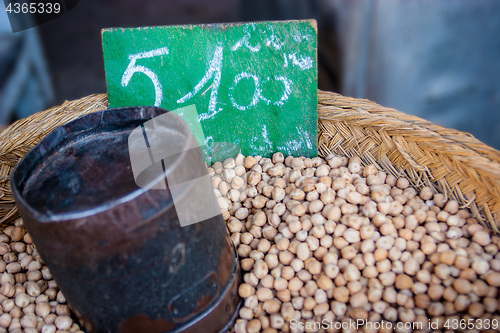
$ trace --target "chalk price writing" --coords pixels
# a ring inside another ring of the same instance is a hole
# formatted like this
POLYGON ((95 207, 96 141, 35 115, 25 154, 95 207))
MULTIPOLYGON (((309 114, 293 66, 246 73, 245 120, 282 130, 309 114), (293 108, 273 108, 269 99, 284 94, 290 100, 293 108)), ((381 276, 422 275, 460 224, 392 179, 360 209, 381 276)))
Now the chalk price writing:
POLYGON ((210 61, 207 72, 197 85, 195 86, 194 90, 190 92, 181 98, 177 100, 177 103, 180 104, 185 102, 191 98, 199 92, 213 76, 214 78, 211 95, 208 107, 209 113, 203 113, 198 116, 198 121, 213 118, 218 111, 222 110, 220 109, 216 111, 216 107, 218 92, 222 74, 221 75, 222 70, 223 50, 222 46, 218 45, 215 50, 213 59, 210 61))
POLYGON ((129 56, 130 61, 122 77, 121 82, 122 87, 126 87, 135 73, 142 73, 149 77, 153 84, 155 91, 155 101, 154 106, 159 106, 163 97, 162 88, 157 75, 150 69, 144 66, 136 65, 136 61, 139 59, 151 58, 154 57, 168 54, 168 48, 165 47, 157 49, 151 51, 134 54, 129 56))
MULTIPOLYGON (((263 78, 255 74, 244 71, 235 76, 229 88, 229 96, 232 106, 239 110, 244 111, 252 108, 261 101, 267 105, 282 106, 288 99, 292 91, 293 81, 282 75, 275 75, 272 79, 282 84, 283 92, 278 100, 272 100, 266 97, 262 87, 271 81, 270 75, 263 78), (237 101, 234 92, 242 80, 252 80, 254 89, 249 103, 243 105, 241 101, 237 101)), ((183 104, 199 93, 204 94, 211 89, 210 99, 208 105, 208 112, 199 114, 198 121, 212 118, 221 111, 222 107, 217 108, 219 88, 221 83, 224 52, 223 46, 219 44, 215 48, 213 56, 209 63, 205 74, 192 90, 177 100, 177 104, 183 104), (212 83, 205 91, 200 91, 213 79, 212 83)), ((136 64, 137 60, 163 56, 170 54, 167 46, 152 50, 129 55, 129 63, 124 72, 121 79, 121 87, 126 87, 135 73, 143 73, 151 80, 155 91, 155 106, 160 106, 163 99, 162 86, 158 77, 150 68, 136 64)), ((295 53, 283 54, 283 67, 295 66, 302 70, 307 70, 315 67, 312 57, 300 57, 295 53)), ((251 32, 247 25, 243 37, 229 49, 234 52, 245 46, 253 53, 260 51, 262 46, 258 43, 254 45, 250 44, 251 32)), ((279 41, 273 31, 270 37, 266 39, 265 46, 280 50, 284 44, 283 40, 279 41)), ((310 39, 309 35, 303 36, 297 34, 292 37, 296 43, 310 39)))
MULTIPOLYGON (((248 105, 244 106, 237 103, 232 93, 230 94, 230 98, 233 106, 240 110, 245 110, 252 107, 256 105, 259 100, 264 101, 268 106, 272 103, 279 106, 283 105, 288 98, 291 92, 291 87, 292 81, 282 76, 274 76, 275 80, 283 82, 284 88, 283 94, 279 100, 274 102, 270 100, 263 96, 258 76, 246 72, 242 72, 235 77, 233 84, 230 89, 233 91, 240 81, 242 79, 246 78, 253 79, 254 83, 254 93, 252 97, 252 101, 248 105)), ((265 81, 270 81, 270 77, 266 77, 265 81)))
POLYGON ((109 104, 110 108, 128 106, 154 105, 171 111, 191 105, 196 106, 196 112, 185 119, 190 126, 199 125, 204 134, 204 143, 229 142, 239 145, 242 154, 270 157, 276 150, 288 155, 313 157, 317 155, 317 36, 316 21, 293 21, 279 21, 126 28, 111 28, 102 30, 102 42, 109 104))

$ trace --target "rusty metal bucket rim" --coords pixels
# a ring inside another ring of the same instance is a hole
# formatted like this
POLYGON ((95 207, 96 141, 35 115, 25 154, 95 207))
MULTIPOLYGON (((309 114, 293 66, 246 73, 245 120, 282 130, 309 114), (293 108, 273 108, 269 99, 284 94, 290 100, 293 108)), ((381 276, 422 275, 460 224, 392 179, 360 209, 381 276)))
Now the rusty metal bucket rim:
MULTIPOLYGON (((14 196, 29 213, 41 222, 55 222, 81 219, 86 217, 104 212, 134 199, 149 191, 155 184, 165 179, 168 174, 180 163, 186 153, 186 149, 181 152, 178 159, 144 187, 140 187, 125 195, 112 201, 97 205, 88 210, 63 213, 58 213, 44 212, 37 209, 27 202, 22 194, 20 184, 24 184, 31 175, 35 166, 41 160, 50 156, 55 150, 48 152, 39 152, 44 149, 43 145, 52 140, 51 146, 54 148, 60 146, 59 148, 63 147, 62 143, 73 135, 70 129, 76 124, 87 118, 95 117, 99 117, 101 121, 85 129, 86 132, 97 130, 105 125, 103 122, 106 114, 117 112, 128 112, 135 115, 137 118, 128 119, 131 122, 145 122, 156 116, 170 112, 172 112, 158 107, 150 106, 134 106, 132 107, 122 107, 103 110, 83 115, 63 125, 57 127, 36 144, 19 162, 13 170, 10 176, 10 182, 14 196), (28 165, 27 164, 31 157, 36 154, 39 154, 35 161, 28 165), (24 171, 24 178, 19 179, 19 173, 24 171), (152 117, 151 115, 156 112, 160 112, 152 117)), ((184 143, 185 148, 189 146, 194 137, 191 135, 184 143)), ((190 131, 187 124, 183 122, 183 130, 190 131)), ((118 125, 119 121, 114 124, 118 125)))

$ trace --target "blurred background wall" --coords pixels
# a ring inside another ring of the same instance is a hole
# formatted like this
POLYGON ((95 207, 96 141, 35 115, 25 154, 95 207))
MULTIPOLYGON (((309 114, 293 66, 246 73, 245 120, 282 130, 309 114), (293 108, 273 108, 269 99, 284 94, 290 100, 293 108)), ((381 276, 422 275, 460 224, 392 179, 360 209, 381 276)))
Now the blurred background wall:
POLYGON ((102 55, 100 29, 107 27, 122 27, 315 18, 318 22, 318 85, 320 89, 338 92, 348 96, 371 99, 383 105, 426 118, 434 123, 468 132, 495 148, 500 149, 500 20, 500 1, 490 0, 238 0, 80 0, 74 8, 64 15, 38 27, 14 34, 9 30, 6 18, 0 15, 0 106, 7 98, 16 105, 7 111, 0 109, 0 120, 7 122, 65 101, 107 91, 102 55), (1 94, 12 80, 15 64, 25 61, 30 63, 24 67, 28 79, 21 83, 16 96, 1 94), (26 52, 36 55, 37 63, 21 57, 22 41, 26 52))
POLYGON ((391 0, 357 0, 351 1, 329 0, 332 16, 341 51, 342 64, 341 91, 346 95, 371 99, 385 106, 393 107, 402 111, 420 116, 437 124, 471 133, 479 139, 499 149, 500 141, 500 1, 490 0, 436 0, 411 0, 407 1, 391 0))

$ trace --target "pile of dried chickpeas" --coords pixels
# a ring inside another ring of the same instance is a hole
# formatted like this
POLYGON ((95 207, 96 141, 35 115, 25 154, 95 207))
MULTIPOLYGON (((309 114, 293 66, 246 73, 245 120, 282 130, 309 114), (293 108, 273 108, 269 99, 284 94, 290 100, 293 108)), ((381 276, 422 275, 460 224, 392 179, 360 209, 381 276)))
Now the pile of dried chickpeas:
MULTIPOLYGON (((467 209, 426 187, 417 192, 405 178, 398 179, 379 170, 373 165, 363 166, 359 158, 349 158, 331 155, 326 158, 285 157, 279 152, 270 158, 238 156, 215 164, 209 169, 215 192, 230 234, 239 256, 244 280, 238 290, 243 302, 232 332, 351 332, 403 332, 460 331, 465 322, 467 332, 495 332, 500 330, 500 237, 493 235, 473 218, 467 209), (397 328, 396 323, 412 324, 397 328)), ((23 226, 19 218, 13 226, 6 227, 0 235, 0 332, 39 332, 48 333, 83 332, 74 320, 69 307, 23 226)))
POLYGON ((28 333, 33 332, 54 333, 75 332, 83 333, 78 324, 73 321, 70 309, 63 294, 59 290, 48 269, 43 263, 34 245, 30 236, 22 225, 22 220, 18 218, 13 226, 6 227, 0 235, 0 311, 0 332, 8 332, 12 333, 23 332, 28 333))
POLYGON ((326 158, 285 157, 279 152, 269 158, 242 156, 216 163, 209 170, 227 226, 240 258, 244 281, 238 289, 243 301, 233 332, 280 332, 354 331, 371 332, 458 331, 465 327, 468 332, 500 331, 500 238, 492 234, 455 201, 426 187, 417 192, 406 178, 398 178, 379 170, 373 165, 363 166, 360 159, 331 155, 326 158), (364 323, 354 329, 352 323, 364 323))

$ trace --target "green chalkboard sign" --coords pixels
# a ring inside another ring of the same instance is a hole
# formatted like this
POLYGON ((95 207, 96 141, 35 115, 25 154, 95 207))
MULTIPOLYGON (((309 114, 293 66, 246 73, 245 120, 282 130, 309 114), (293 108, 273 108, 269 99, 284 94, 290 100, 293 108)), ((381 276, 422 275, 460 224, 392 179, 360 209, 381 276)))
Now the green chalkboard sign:
POLYGON ((280 21, 247 23, 103 29, 102 34, 103 51, 110 107, 149 105, 157 105, 170 111, 194 104, 203 131, 205 142, 209 147, 212 142, 229 142, 239 146, 243 154, 269 156, 278 150, 288 155, 317 156, 317 41, 316 22, 312 20, 299 21, 280 21))

